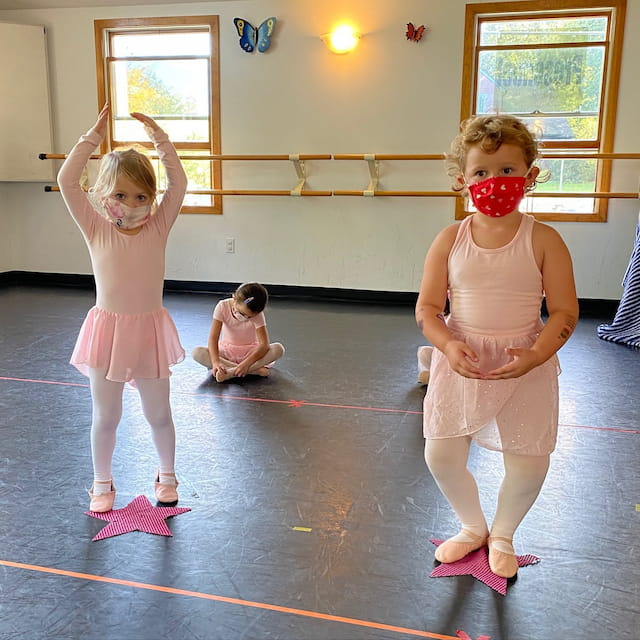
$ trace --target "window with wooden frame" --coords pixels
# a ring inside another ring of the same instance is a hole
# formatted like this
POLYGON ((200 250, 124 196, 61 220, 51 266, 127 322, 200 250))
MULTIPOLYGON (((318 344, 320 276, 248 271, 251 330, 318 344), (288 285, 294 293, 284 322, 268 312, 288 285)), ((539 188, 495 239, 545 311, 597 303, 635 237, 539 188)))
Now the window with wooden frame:
MULTIPOLYGON (((611 159, 596 158, 594 154, 612 153, 613 149, 626 0, 526 0, 528 1, 467 4, 466 9, 461 119, 489 113, 509 113, 519 117, 538 135, 543 156, 536 163, 543 169, 548 169, 549 182, 538 184, 534 197, 525 199, 527 210, 541 220, 602 222, 607 220, 608 199, 589 197, 592 192, 609 193, 611 178, 611 159)), ((456 218, 460 219, 469 214, 469 203, 459 200, 456 205, 456 218)))
MULTIPOLYGON (((166 131, 180 156, 189 180, 188 190, 181 213, 222 213, 222 196, 204 192, 222 188, 220 161, 206 158, 220 153, 219 49, 218 16, 188 16, 183 17, 142 18, 99 20, 94 21, 99 106, 108 101, 111 105, 111 118, 108 136, 103 146, 102 152, 133 143, 153 149, 140 124, 128 114, 135 111, 149 115, 166 131)), ((160 189, 163 185, 164 173, 156 159, 160 189)))

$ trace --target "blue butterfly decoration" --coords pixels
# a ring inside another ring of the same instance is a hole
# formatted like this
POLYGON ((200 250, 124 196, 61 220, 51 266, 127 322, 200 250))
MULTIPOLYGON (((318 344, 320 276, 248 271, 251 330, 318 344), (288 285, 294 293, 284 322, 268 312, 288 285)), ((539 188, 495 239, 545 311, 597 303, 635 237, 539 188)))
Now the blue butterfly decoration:
POLYGON ((234 18, 234 22, 240 39, 239 44, 244 51, 250 53, 257 47, 259 52, 264 52, 271 46, 271 36, 274 30, 276 21, 276 17, 270 17, 263 21, 257 29, 247 21, 241 18, 234 18))

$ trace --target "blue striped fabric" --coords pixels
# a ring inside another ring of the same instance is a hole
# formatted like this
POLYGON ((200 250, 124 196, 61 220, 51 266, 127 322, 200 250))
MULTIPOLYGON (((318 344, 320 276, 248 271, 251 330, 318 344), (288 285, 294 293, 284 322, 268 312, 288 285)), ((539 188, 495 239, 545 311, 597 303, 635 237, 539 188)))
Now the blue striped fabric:
POLYGON ((596 334, 602 339, 640 349, 640 221, 636 230, 634 247, 627 270, 622 282, 623 294, 612 324, 599 324, 596 334))

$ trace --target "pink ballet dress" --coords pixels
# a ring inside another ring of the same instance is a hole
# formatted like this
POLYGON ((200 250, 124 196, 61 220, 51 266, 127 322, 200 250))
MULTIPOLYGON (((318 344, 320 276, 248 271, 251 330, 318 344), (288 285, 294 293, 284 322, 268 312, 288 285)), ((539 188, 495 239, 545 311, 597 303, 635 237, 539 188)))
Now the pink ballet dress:
POLYGON ((105 370, 108 381, 127 382, 137 378, 148 379, 165 378, 171 375, 169 367, 183 360, 185 353, 180 343, 176 328, 168 312, 162 305, 166 245, 169 232, 177 217, 187 186, 187 179, 179 159, 165 132, 158 130, 151 136, 167 175, 167 188, 150 220, 134 236, 123 233, 94 210, 78 181, 90 155, 101 142, 101 136, 93 129, 82 137, 69 154, 58 175, 58 183, 67 207, 82 232, 90 254, 96 286, 96 304, 88 313, 80 331, 70 362, 87 376, 89 368, 105 370))
MULTIPOLYGON (((542 277, 533 253, 532 234, 535 218, 523 213, 520 226, 511 243, 496 249, 485 249, 476 245, 471 234, 471 215, 460 224, 448 261, 450 313, 445 322, 454 335, 472 347, 478 356, 480 370, 488 371, 508 363, 513 358, 504 352, 506 347, 531 348, 543 326, 540 311, 543 294, 542 277)), ((488 449, 523 455, 547 455, 555 448, 558 422, 558 361, 556 355, 519 378, 504 380, 486 380, 466 378, 453 371, 445 355, 434 348, 430 371, 430 380, 424 403, 424 436, 430 440, 468 435, 479 445, 488 449)))
MULTIPOLYGON (((250 318, 245 318, 233 312, 233 299, 229 298, 219 301, 214 310, 213 318, 222 322, 223 328, 218 344, 219 355, 229 361, 238 364, 258 345, 256 330, 261 327, 266 326, 265 314, 261 312, 250 318)), ((269 363, 266 367, 271 367, 274 363, 269 363)))

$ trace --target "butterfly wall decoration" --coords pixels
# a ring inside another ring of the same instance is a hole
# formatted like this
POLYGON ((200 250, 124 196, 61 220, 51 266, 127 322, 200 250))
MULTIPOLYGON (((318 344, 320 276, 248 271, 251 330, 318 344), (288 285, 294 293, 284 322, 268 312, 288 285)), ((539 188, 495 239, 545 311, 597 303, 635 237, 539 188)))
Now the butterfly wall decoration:
POLYGON ((274 30, 276 22, 276 17, 270 17, 265 20, 256 28, 246 20, 241 18, 234 18, 234 23, 240 39, 239 43, 241 48, 246 52, 251 53, 256 47, 260 53, 265 52, 271 46, 271 36, 274 30))
POLYGON ((426 28, 424 24, 416 28, 412 22, 408 22, 406 26, 407 26, 406 36, 407 40, 416 42, 420 41, 423 35, 426 28))

